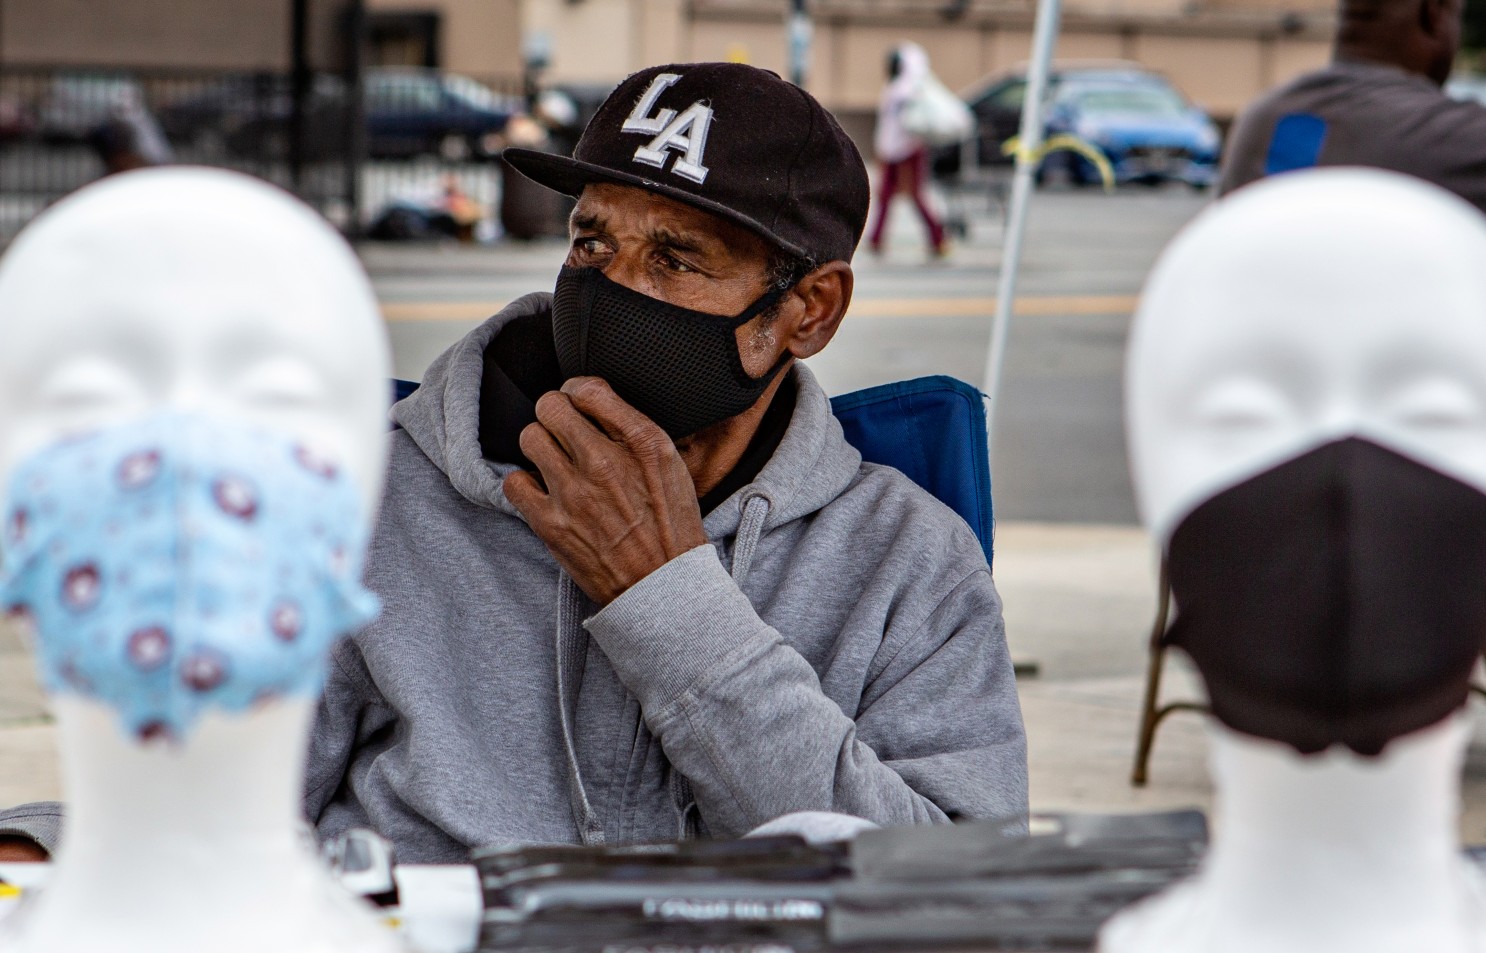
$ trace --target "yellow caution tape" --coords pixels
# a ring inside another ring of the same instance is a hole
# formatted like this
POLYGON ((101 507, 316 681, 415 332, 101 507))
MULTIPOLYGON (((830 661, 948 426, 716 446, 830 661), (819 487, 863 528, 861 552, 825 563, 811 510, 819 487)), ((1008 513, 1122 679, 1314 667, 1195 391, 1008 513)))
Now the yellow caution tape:
POLYGON ((1002 150, 1003 154, 1012 157, 1017 165, 1035 165, 1040 162, 1047 152, 1045 145, 1041 148, 1035 149, 1028 147, 1023 147, 1019 136, 1015 136, 1003 143, 1002 150))
POLYGON ((1037 165, 1050 153, 1058 151, 1072 151, 1084 157, 1094 165, 1100 176, 1106 192, 1114 192, 1115 178, 1111 163, 1101 150, 1085 140, 1070 134, 1057 134, 1047 139, 1036 149, 1024 148, 1019 136, 1014 136, 1001 145, 1003 154, 1014 158, 1017 164, 1037 165))

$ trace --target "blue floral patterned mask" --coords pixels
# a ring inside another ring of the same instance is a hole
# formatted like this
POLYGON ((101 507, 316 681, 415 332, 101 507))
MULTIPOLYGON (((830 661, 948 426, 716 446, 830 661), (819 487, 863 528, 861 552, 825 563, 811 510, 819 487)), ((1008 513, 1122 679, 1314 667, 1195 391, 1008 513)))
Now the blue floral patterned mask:
POLYGON ((367 623, 377 612, 376 598, 360 584, 367 532, 357 489, 344 470, 289 438, 197 416, 170 413, 49 445, 15 468, 5 500, 0 604, 35 630, 43 683, 52 693, 72 693, 101 701, 117 711, 124 728, 143 739, 159 736, 183 739, 207 707, 237 713, 277 696, 315 697, 323 686, 328 652, 335 639, 367 623))

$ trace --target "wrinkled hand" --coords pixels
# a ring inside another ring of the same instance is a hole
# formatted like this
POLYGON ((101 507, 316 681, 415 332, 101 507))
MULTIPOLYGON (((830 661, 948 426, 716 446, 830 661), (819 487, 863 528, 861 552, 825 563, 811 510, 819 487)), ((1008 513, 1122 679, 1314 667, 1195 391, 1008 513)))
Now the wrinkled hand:
POLYGON ((541 397, 536 406, 537 420, 520 433, 520 449, 539 469, 546 490, 530 472, 517 472, 505 478, 504 493, 578 586, 600 606, 604 606, 663 564, 706 541, 694 483, 672 441, 660 427, 618 397, 604 380, 594 377, 577 377, 541 397))

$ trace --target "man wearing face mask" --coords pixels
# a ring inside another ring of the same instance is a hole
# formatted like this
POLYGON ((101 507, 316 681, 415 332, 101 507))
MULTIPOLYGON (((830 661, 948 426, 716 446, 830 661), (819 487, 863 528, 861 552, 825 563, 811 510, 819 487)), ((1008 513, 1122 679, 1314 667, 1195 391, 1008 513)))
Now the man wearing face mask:
POLYGON ((1266 95, 1241 114, 1226 148, 1220 178, 1220 191, 1225 194, 1268 175, 1318 166, 1366 166, 1406 173, 1443 187, 1486 211, 1486 106, 1449 97, 1440 88, 1449 77, 1460 42, 1464 0, 1342 0, 1333 58, 1328 67, 1303 75, 1266 95))
POLYGON ((361 825, 389 837, 403 862, 462 862, 477 845, 520 843, 620 843, 739 836, 786 813, 826 810, 891 825, 993 817, 1023 823, 1027 807, 1026 745, 997 594, 976 536, 962 520, 895 470, 861 463, 802 359, 821 351, 834 335, 852 296, 851 258, 867 217, 868 183, 861 158, 836 122, 809 94, 765 71, 737 64, 686 64, 647 69, 622 83, 591 122, 572 159, 512 149, 506 159, 535 181, 577 197, 570 252, 552 293, 516 300, 436 359, 416 394, 395 406, 389 483, 367 577, 385 606, 378 621, 337 649, 310 754, 305 809, 324 837, 361 825))

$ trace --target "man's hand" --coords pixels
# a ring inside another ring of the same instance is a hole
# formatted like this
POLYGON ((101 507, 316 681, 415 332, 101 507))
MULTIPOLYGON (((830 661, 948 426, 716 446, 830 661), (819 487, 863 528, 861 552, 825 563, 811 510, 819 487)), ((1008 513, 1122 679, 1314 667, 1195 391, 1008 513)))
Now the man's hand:
POLYGON ((602 607, 665 563, 706 541, 694 483, 672 441, 660 427, 620 399, 605 381, 595 377, 577 377, 541 397, 536 406, 537 420, 520 434, 520 448, 540 471, 546 490, 530 472, 513 473, 504 482, 504 492, 576 584, 602 607))
POLYGON ((20 837, 0 835, 0 863, 35 862, 46 862, 50 859, 48 853, 38 845, 29 839, 20 837))

